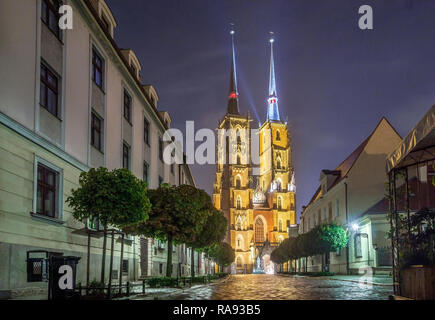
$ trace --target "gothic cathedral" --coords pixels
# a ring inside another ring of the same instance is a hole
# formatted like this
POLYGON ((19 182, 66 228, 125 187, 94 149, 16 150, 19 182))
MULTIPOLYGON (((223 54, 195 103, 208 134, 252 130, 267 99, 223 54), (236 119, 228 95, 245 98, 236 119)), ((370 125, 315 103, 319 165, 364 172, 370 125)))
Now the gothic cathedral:
POLYGON ((275 267, 270 258, 270 254, 279 243, 288 237, 288 228, 296 223, 295 194, 296 190, 292 162, 291 141, 286 122, 281 120, 279 112, 275 80, 275 71, 273 51, 274 38, 270 38, 270 66, 269 95, 267 99, 267 113, 265 122, 258 129, 250 127, 252 120, 249 114, 245 115, 240 114, 238 97, 234 37, 234 31, 231 31, 232 41, 232 58, 230 84, 227 111, 218 126, 217 161, 216 177, 213 198, 215 207, 223 212, 229 223, 225 240, 234 248, 236 259, 231 268, 232 273, 275 273, 275 267))

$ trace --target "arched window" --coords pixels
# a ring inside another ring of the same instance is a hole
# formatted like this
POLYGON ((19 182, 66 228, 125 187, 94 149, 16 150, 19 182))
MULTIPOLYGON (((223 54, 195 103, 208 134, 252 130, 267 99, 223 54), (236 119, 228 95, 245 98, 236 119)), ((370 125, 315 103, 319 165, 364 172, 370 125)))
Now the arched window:
POLYGON ((241 223, 240 219, 237 223, 237 229, 235 230, 241 230, 241 223))
POLYGON ((240 256, 238 256, 236 260, 236 262, 237 268, 241 268, 242 266, 242 260, 240 256))
POLYGON ((236 178, 236 188, 239 189, 241 188, 241 178, 242 177, 238 176, 236 178))
POLYGON ((279 232, 282 232, 282 220, 279 220, 279 224, 278 228, 279 232))
POLYGON ((237 165, 240 165, 241 163, 241 157, 238 153, 237 158, 237 165))
POLYGON ((240 196, 238 196, 236 202, 236 207, 237 209, 241 209, 242 207, 242 201, 240 196))
POLYGON ((281 179, 277 179, 276 182, 276 190, 280 192, 281 191, 282 183, 281 179))
POLYGON ((243 239, 241 235, 240 234, 237 238, 236 245, 236 249, 243 249, 243 239))
POLYGON ((264 224, 262 220, 263 219, 257 219, 255 223, 255 242, 263 242, 265 241, 264 234, 264 224))
POLYGON ((276 132, 276 140, 279 141, 280 141, 280 132, 278 129, 276 132))
POLYGON ((278 209, 281 210, 282 208, 282 197, 279 196, 277 200, 278 204, 278 209))
POLYGON ((277 169, 281 169, 281 160, 279 157, 277 160, 277 169))

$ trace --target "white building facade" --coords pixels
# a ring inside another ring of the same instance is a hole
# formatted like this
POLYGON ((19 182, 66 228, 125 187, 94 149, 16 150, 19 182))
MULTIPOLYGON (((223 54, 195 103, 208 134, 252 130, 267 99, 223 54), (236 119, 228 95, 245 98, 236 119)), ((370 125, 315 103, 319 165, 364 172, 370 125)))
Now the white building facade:
POLYGON ((401 137, 384 117, 368 138, 356 149, 334 170, 322 170, 320 177, 320 185, 308 205, 303 207, 303 211, 300 218, 299 233, 306 233, 314 227, 321 224, 333 223, 344 226, 349 232, 350 237, 347 248, 321 256, 317 256, 300 259, 298 268, 311 272, 318 272, 325 270, 325 266, 329 265, 329 271, 339 274, 356 273, 367 273, 367 267, 371 268, 370 272, 385 273, 391 273, 391 241, 386 237, 389 230, 388 209, 388 203, 385 198, 386 192, 385 184, 388 180, 385 169, 386 156, 400 143, 401 137))

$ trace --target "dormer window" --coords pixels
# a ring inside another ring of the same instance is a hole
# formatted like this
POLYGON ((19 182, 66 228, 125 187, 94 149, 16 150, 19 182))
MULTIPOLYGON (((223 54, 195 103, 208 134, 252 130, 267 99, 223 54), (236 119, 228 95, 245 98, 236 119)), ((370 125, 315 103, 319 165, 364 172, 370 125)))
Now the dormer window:
POLYGON ((137 70, 133 63, 129 65, 131 66, 130 67, 135 77, 137 77, 137 70))
POLYGON ((92 0, 91 3, 94 7, 97 12, 98 12, 99 20, 99 24, 101 28, 105 31, 105 34, 109 35, 112 39, 114 35, 114 29, 116 28, 117 24, 115 19, 112 13, 105 0, 92 0))
POLYGON ((105 30, 110 33, 110 25, 107 19, 103 13, 101 16, 101 21, 105 30))

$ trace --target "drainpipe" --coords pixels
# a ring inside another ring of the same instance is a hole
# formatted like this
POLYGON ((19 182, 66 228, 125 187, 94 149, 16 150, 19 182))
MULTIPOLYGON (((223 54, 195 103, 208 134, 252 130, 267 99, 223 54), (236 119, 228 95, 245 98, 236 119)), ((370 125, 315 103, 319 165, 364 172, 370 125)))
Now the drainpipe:
MULTIPOLYGON (((346 223, 346 224, 349 229, 348 212, 348 187, 347 182, 344 183, 345 187, 345 205, 346 223)), ((348 276, 350 273, 349 260, 349 240, 346 246, 346 272, 348 276)))

